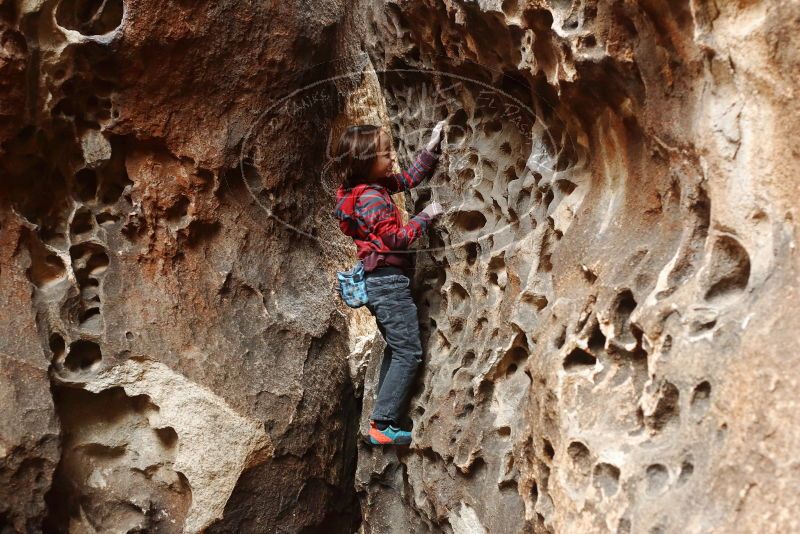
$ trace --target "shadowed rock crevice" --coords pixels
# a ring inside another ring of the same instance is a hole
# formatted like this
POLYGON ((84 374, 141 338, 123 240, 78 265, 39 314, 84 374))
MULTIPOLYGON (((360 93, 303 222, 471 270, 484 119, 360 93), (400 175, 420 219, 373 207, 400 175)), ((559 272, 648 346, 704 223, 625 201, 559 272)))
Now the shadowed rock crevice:
MULTIPOLYGON (((274 528, 302 530, 333 522, 352 532, 360 516, 352 487, 358 407, 346 359, 348 330, 323 278, 340 259, 308 240, 300 251, 291 232, 273 233, 267 214, 225 173, 238 167, 241 146, 249 142, 255 176, 282 207, 275 212, 309 229, 308 213, 327 212, 327 192, 306 186, 317 181, 324 160, 325 136, 305 140, 301 151, 282 143, 328 129, 340 101, 309 101, 299 108, 282 108, 276 121, 251 112, 326 74, 341 5, 336 0, 316 4, 326 15, 289 5, 259 6, 243 19, 230 16, 240 5, 178 6, 166 14, 158 6, 117 1, 65 0, 16 8, 7 2, 0 7, 0 239, 0 303, 16 319, 0 328, 0 360, 0 382, 3 411, 11 417, 38 410, 27 422, 0 424, 0 481, 20 497, 8 498, 0 491, 2 527, 18 533, 82 531, 203 532, 234 508, 281 510, 269 519, 274 528), (252 477, 253 491, 240 491, 248 477, 272 461, 276 442, 280 458, 294 458, 300 469, 276 463, 275 478, 252 477), (236 35, 244 36, 241 54, 230 54, 236 35), (311 444, 307 428, 314 428, 318 438, 311 444), (167 37, 163 28, 181 28, 167 37)), ((248 519, 225 518, 225 530, 247 530, 248 519)))

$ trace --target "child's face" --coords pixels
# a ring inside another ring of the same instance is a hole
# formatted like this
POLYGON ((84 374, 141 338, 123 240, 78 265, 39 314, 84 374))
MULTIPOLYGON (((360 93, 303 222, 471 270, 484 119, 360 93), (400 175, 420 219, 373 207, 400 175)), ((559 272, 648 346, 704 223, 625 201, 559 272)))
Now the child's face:
POLYGON ((376 157, 373 163, 371 174, 371 179, 377 179, 387 177, 393 170, 394 161, 392 157, 391 145, 389 137, 382 129, 379 134, 376 157))

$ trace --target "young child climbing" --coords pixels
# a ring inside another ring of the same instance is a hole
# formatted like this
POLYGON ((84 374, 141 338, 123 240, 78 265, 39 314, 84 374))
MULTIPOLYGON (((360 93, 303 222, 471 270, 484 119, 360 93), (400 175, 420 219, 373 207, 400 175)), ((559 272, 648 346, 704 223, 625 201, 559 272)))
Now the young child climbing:
POLYGON ((439 156, 442 129, 447 121, 441 121, 434 127, 429 141, 406 172, 394 173, 390 136, 383 128, 370 125, 351 126, 342 134, 334 153, 333 169, 338 184, 334 214, 343 232, 354 239, 358 256, 364 266, 368 302, 366 306, 375 318, 379 329, 386 342, 379 377, 377 397, 371 417, 367 441, 377 445, 404 445, 411 442, 411 432, 401 429, 399 423, 417 368, 423 359, 417 311, 410 289, 411 260, 409 246, 424 233, 433 220, 444 212, 439 202, 432 202, 403 226, 400 212, 390 194, 413 188, 432 175, 439 156))

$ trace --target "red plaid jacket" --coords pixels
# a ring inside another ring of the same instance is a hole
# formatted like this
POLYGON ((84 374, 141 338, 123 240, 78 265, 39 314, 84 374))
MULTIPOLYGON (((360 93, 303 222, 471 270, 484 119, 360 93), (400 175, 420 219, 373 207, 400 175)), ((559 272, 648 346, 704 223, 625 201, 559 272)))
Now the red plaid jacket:
POLYGON ((332 215, 339 220, 339 225, 343 233, 353 238, 357 248, 357 257, 362 260, 367 273, 382 265, 392 265, 404 268, 411 266, 410 253, 393 253, 393 251, 406 250, 428 227, 430 219, 426 214, 420 213, 410 219, 406 225, 402 225, 402 217, 399 209, 391 198, 391 194, 413 188, 431 175, 439 156, 423 148, 408 171, 391 175, 378 183, 360 184, 352 188, 338 187, 336 194, 336 206, 332 215))

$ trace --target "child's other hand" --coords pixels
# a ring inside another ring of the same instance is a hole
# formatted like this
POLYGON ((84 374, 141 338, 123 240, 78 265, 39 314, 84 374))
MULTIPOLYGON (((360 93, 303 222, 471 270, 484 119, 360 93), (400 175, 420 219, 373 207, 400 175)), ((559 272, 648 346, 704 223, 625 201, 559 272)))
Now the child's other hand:
POLYGON ((434 201, 423 209, 422 213, 424 213, 433 219, 444 213, 443 206, 439 203, 434 201))
POLYGON ((432 151, 437 150, 441 141, 441 137, 442 131, 447 122, 446 120, 440 120, 434 127, 431 134, 431 137, 426 147, 428 151, 432 151))

